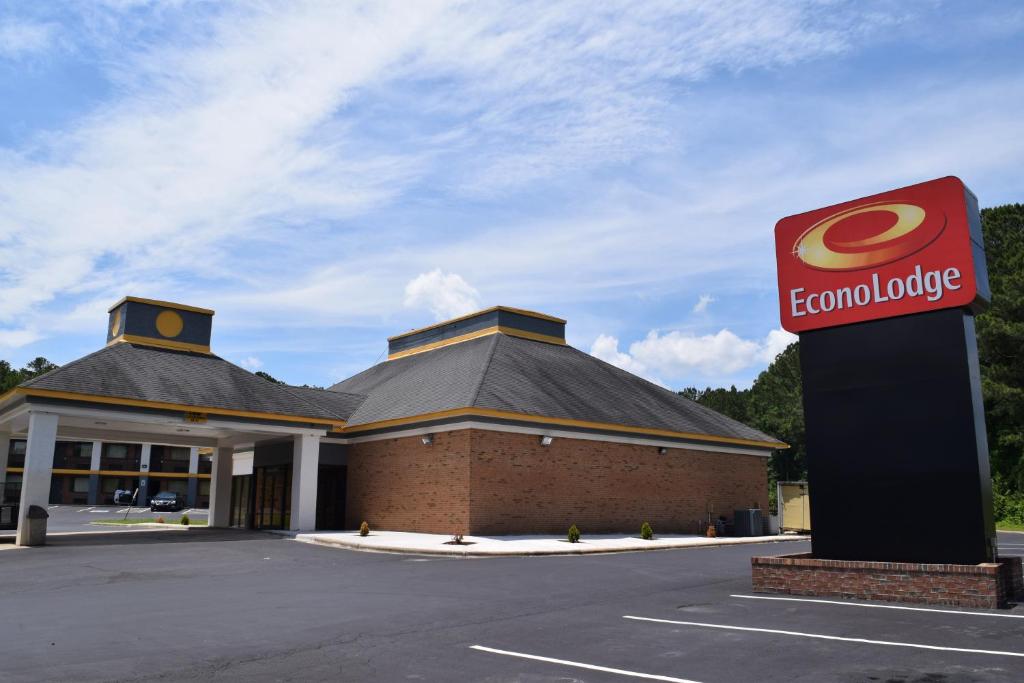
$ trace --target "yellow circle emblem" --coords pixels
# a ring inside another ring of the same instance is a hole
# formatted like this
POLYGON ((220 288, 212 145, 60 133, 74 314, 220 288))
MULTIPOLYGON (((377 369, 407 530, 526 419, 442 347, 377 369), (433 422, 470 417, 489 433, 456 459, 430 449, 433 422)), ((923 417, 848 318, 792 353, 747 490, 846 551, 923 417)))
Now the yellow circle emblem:
POLYGON ((158 314, 156 321, 156 327, 158 332, 164 337, 169 338, 173 338, 179 335, 183 329, 184 323, 182 318, 177 312, 166 310, 158 314))
POLYGON ((119 331, 121 320, 121 309, 119 309, 113 313, 110 331, 110 337, 117 337, 119 331))

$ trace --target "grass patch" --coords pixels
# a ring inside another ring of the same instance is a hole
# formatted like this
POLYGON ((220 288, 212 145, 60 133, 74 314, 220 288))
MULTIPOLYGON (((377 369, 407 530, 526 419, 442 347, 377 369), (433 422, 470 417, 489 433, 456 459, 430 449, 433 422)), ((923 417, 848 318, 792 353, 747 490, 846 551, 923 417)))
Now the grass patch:
POLYGON ((997 530, 1010 531, 1024 531, 1024 524, 1006 521, 998 521, 996 525, 997 530))
MULTIPOLYGON (((117 519, 95 520, 91 524, 110 525, 127 525, 148 524, 157 523, 155 518, 136 518, 134 519, 117 519)), ((207 520, 190 520, 190 524, 181 526, 205 526, 208 524, 207 520)), ((177 525, 176 521, 171 521, 166 523, 177 525)))

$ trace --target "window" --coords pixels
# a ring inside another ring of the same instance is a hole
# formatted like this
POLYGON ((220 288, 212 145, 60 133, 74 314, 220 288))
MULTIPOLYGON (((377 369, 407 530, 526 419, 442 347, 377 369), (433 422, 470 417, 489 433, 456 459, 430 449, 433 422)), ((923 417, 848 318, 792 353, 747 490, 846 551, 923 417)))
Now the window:
POLYGON ((141 463, 141 444, 130 444, 104 443, 101 458, 101 470, 139 471, 141 463))
POLYGON ((92 442, 76 442, 58 441, 55 446, 53 466, 59 468, 87 470, 91 469, 92 442))
POLYGON ((175 493, 184 498, 187 494, 188 488, 188 484, 187 480, 179 479, 173 479, 167 481, 164 487, 164 490, 170 492, 175 493))
POLYGON ((151 449, 149 471, 153 472, 188 473, 191 449, 187 447, 160 446, 154 445, 151 449))
POLYGON ((26 447, 26 440, 11 440, 8 461, 8 467, 14 467, 23 468, 24 466, 26 447))
POLYGON ((75 477, 73 481, 73 493, 88 493, 89 489, 89 477, 75 477))

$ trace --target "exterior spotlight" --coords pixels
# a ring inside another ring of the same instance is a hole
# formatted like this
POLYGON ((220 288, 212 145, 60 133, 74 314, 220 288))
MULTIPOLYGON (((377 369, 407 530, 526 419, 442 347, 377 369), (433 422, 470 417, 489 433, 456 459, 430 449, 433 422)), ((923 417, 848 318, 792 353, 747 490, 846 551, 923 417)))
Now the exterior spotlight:
POLYGON ((659 455, 663 455, 667 454, 668 450, 666 447, 659 447, 658 450, 659 455))
POLYGON ((422 436, 421 440, 424 445, 431 445, 433 442, 433 435, 431 434, 427 434, 422 436))
POLYGON ((541 436, 540 443, 543 446, 550 446, 553 441, 553 437, 544 435, 546 436, 541 436))

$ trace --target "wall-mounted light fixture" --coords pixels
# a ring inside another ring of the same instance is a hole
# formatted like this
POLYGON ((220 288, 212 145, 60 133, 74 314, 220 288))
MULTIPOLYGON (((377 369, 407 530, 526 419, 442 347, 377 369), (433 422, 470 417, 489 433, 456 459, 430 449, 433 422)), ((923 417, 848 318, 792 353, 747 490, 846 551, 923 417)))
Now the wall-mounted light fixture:
POLYGON ((541 436, 540 441, 541 446, 550 446, 553 441, 553 437, 545 435, 546 436, 541 436))
POLYGON ((659 447, 658 450, 659 455, 663 455, 667 454, 668 450, 666 447, 659 447))
POLYGON ((424 445, 431 445, 433 442, 433 435, 431 434, 427 434, 422 436, 421 440, 424 445))

